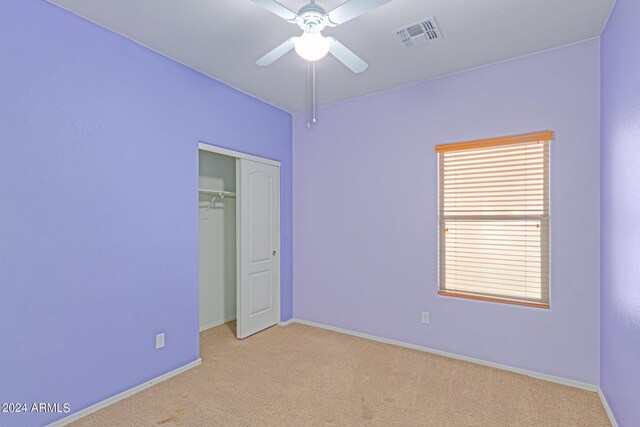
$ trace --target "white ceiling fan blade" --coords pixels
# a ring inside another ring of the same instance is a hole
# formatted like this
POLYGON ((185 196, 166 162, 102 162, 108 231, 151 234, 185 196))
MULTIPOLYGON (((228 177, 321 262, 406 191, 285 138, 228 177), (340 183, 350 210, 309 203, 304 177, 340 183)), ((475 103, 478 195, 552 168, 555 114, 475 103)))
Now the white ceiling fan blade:
POLYGON ((295 21, 297 17, 297 14, 287 8, 274 0, 251 0, 255 3, 286 20, 291 21, 295 21))
POLYGON ((256 62, 257 65, 262 66, 268 66, 287 53, 294 48, 296 40, 299 38, 297 37, 292 37, 265 55, 256 62))
POLYGON ((358 56, 339 42, 333 38, 329 38, 332 40, 331 46, 329 52, 351 70, 355 73, 360 73, 364 71, 368 68, 368 64, 364 61, 358 56))
POLYGON ((346 2, 329 12, 327 16, 332 25, 338 25, 357 17, 371 10, 390 2, 392 0, 351 0, 346 2))

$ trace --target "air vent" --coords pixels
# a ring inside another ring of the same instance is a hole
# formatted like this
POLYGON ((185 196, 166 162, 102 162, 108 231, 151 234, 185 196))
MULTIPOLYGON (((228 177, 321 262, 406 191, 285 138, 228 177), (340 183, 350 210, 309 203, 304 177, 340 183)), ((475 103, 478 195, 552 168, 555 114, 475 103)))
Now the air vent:
POLYGON ((396 37, 402 45, 404 49, 410 49, 418 46, 442 39, 442 35, 434 17, 431 17, 399 29, 393 32, 396 37))

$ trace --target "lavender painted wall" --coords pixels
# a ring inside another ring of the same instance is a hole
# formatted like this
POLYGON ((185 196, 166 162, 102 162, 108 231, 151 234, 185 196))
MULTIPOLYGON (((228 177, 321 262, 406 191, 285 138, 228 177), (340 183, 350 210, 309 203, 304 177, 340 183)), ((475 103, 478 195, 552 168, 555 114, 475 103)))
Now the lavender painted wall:
MULTIPOLYGON (((292 271, 291 188, 291 115, 262 103, 41 0, 2 0, 0 10, 0 402, 69 402, 74 412, 199 358, 198 329, 198 224, 197 197, 199 140, 282 161, 282 238, 283 320, 291 317, 292 271), (154 335, 166 330, 166 348, 154 351, 154 335)), ((64 414, 0 414, 0 425, 39 425, 61 418, 64 414)))
POLYGON ((602 243, 601 262, 602 273, 601 298, 601 387, 619 425, 623 427, 640 425, 640 181, 640 60, 637 55, 638 41, 640 37, 640 3, 636 0, 618 0, 602 38, 602 183, 601 234, 602 243))
POLYGON ((317 127, 307 131, 305 114, 294 115, 294 268, 294 317, 592 384, 598 383, 599 340, 599 40, 591 40, 579 44, 322 108, 317 127), (437 162, 433 146, 437 144, 535 131, 553 129, 558 134, 552 145, 551 201, 552 205, 551 310, 545 310, 437 296, 437 162), (431 312, 431 325, 421 325, 420 311, 431 312))

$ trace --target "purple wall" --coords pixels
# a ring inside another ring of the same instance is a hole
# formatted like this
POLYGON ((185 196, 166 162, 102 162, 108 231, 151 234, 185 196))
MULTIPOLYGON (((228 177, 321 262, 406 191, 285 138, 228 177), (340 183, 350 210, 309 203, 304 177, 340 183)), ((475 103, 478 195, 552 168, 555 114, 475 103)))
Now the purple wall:
POLYGON ((599 40, 591 40, 579 44, 319 109, 317 126, 310 131, 305 128, 306 114, 294 114, 294 229, 295 269, 294 317, 597 385, 598 381, 599 351, 599 40), (558 133, 552 145, 551 207, 552 211, 551 309, 547 310, 437 296, 437 162, 433 146, 437 144, 535 131, 552 129, 558 133), (421 325, 420 311, 431 312, 431 325, 421 325))
POLYGON ((636 0, 618 0, 602 38, 602 180, 601 237, 602 241, 601 258, 602 277, 601 302, 601 387, 620 427, 640 426, 640 199, 640 59, 637 51, 640 38, 640 3, 636 0))
MULTIPOLYGON (((282 249, 283 319, 290 319, 292 308, 291 157, 291 115, 241 93, 43 1, 39 0, 2 0, 0 8, 0 402, 69 402, 74 412, 197 359, 198 355, 198 225, 197 198, 198 140, 283 161, 282 249), (154 351, 154 335, 166 330, 166 348, 154 351)), ((39 425, 63 417, 59 414, 0 416, 0 425, 39 425)))

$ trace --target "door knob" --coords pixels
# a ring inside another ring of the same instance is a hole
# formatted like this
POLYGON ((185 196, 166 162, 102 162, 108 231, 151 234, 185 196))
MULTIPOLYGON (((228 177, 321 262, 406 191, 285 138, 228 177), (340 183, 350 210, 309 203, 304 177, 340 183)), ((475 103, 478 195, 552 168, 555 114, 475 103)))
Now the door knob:
POLYGON ((276 250, 273 250, 272 255, 275 256, 276 256, 276 250))

